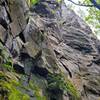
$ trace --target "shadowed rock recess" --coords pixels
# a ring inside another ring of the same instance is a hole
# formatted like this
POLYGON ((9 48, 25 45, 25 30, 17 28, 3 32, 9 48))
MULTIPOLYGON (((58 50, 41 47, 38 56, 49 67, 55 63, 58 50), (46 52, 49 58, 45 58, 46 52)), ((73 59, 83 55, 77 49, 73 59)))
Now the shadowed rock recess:
POLYGON ((41 0, 37 2, 30 6, 27 0, 0 0, 0 100, 100 100, 100 41, 93 35, 91 30, 87 24, 78 16, 70 8, 66 7, 63 0, 41 0))

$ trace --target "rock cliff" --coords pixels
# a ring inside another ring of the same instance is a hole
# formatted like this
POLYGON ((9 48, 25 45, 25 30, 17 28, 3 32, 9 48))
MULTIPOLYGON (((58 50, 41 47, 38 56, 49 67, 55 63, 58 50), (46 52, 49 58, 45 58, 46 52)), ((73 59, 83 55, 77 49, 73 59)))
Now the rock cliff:
POLYGON ((77 15, 70 9, 65 5, 63 1, 51 0, 41 0, 33 5, 29 6, 27 1, 23 0, 1 0, 0 3, 0 100, 99 100, 100 98, 100 41, 93 35, 89 26, 77 15))

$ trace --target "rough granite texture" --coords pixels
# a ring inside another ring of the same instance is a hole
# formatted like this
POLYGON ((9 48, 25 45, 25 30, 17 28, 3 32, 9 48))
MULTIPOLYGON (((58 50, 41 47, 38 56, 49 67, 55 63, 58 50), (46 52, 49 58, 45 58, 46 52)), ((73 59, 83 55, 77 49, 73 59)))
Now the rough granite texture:
MULTIPOLYGON (((4 68, 0 65, 0 100, 79 100, 100 100, 100 41, 93 35, 91 30, 89 26, 77 15, 72 10, 65 6, 64 1, 58 2, 55 0, 40 0, 38 4, 34 5, 29 8, 25 0, 0 0, 0 44, 3 46, 0 46, 0 51, 4 47, 13 61, 13 67, 14 71, 10 71, 4 68), (47 89, 49 82, 48 74, 56 75, 55 74, 63 73, 65 78, 71 81, 79 93, 80 97, 77 99, 73 97, 74 93, 71 95, 69 90, 66 94, 63 89, 47 89), (10 84, 11 80, 15 80, 21 84, 16 88, 18 89, 16 93, 15 92, 13 83, 10 84), (10 85, 6 85, 1 84, 3 79, 4 76, 5 84, 7 81, 10 85), (19 91, 27 95, 20 97, 16 96, 16 94, 23 95, 19 91), (8 90, 13 89, 9 92, 7 92, 7 88, 8 90), (8 98, 9 93, 13 93, 9 96, 8 98), (4 88, 2 87, 6 87, 6 91, 4 88), (36 84, 37 86, 33 85, 36 84)), ((5 59, 6 58, 9 57, 5 55, 5 59)), ((0 63, 2 62, 0 56, 0 63)), ((1 56, 1 51, 0 54, 1 56)))

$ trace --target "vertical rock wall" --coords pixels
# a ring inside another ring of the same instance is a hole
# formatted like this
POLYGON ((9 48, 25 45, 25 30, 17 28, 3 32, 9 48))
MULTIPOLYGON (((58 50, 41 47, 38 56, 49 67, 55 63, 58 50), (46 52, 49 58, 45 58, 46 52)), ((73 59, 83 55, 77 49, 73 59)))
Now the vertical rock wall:
MULTIPOLYGON (((34 5, 29 8, 25 0, 1 0, 0 3, 0 42, 3 47, 6 48, 7 52, 12 60, 13 64, 13 70, 15 71, 10 71, 1 65, 0 68, 0 78, 4 77, 8 79, 4 81, 5 85, 1 84, 0 96, 1 100, 14 100, 13 95, 20 100, 23 98, 23 100, 79 100, 100 100, 100 67, 99 69, 100 63, 100 55, 99 57, 100 49, 100 41, 93 35, 91 30, 87 24, 79 17, 73 11, 66 7, 63 1, 59 2, 55 0, 43 0, 39 1, 36 5, 34 5), (13 90, 16 86, 16 84, 11 82, 13 78, 18 82, 17 87, 17 94, 13 90), (10 79, 10 84, 9 81, 7 86, 6 81, 10 79), (26 95, 22 95, 19 91, 20 91, 26 95), (11 92, 7 92, 7 89, 10 91, 11 92), (2 95, 3 91, 5 96, 2 95), (6 90, 1 90, 6 88, 6 90), (18 95, 20 93, 21 97, 18 95), (9 84, 9 88, 7 87, 9 84)), ((4 49, 0 48, 2 50, 4 49)))

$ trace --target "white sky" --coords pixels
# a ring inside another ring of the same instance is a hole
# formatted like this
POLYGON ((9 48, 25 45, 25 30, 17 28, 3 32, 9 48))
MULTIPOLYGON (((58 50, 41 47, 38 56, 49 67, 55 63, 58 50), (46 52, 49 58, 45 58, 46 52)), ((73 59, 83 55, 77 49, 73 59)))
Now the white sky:
MULTIPOLYGON (((87 9, 87 7, 84 7, 76 5, 67 0, 64 0, 67 5, 71 6, 71 5, 74 7, 74 11, 81 17, 87 16, 85 15, 88 14, 87 9), (83 14, 84 15, 80 16, 79 12, 80 14, 82 12, 83 14)), ((78 3, 78 1, 83 1, 81 0, 72 0, 76 3, 78 3)))
MULTIPOLYGON (((76 5, 67 0, 64 0, 67 6, 72 7, 77 15, 79 15, 84 21, 85 19, 84 20, 85 16, 89 15, 88 14, 88 10, 87 12, 88 8, 89 7, 84 7, 76 5)), ((91 28, 94 33, 95 28, 91 25, 89 25, 91 28)), ((97 35, 97 38, 100 39, 100 31, 97 35)), ((78 1, 83 1, 81 0, 72 0, 76 3, 78 3, 78 1)))

